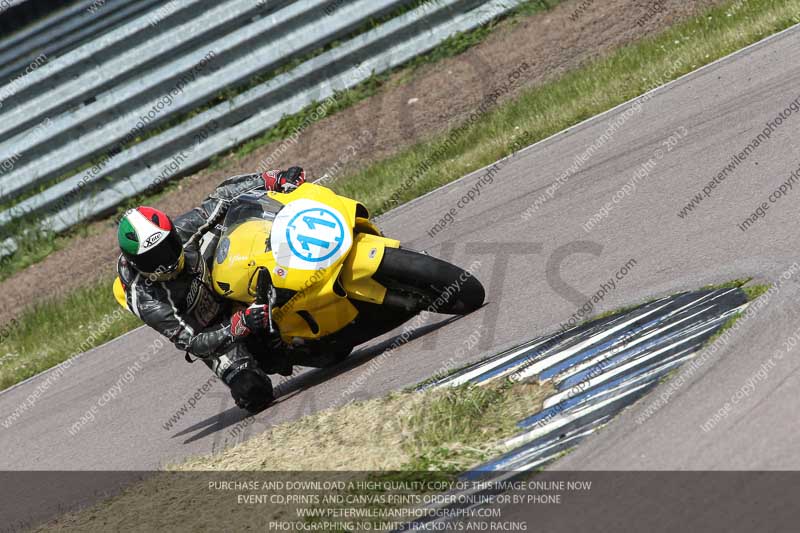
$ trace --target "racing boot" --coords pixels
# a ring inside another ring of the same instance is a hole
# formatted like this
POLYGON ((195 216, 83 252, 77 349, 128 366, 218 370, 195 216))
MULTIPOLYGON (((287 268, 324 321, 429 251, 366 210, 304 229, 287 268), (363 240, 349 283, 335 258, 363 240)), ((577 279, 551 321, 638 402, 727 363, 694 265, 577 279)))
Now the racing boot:
POLYGON ((229 387, 232 396, 237 406, 252 413, 260 412, 268 406, 274 399, 274 394, 272 384, 268 376, 259 366, 251 354, 242 345, 238 345, 226 353, 210 360, 210 366, 217 376, 229 387))

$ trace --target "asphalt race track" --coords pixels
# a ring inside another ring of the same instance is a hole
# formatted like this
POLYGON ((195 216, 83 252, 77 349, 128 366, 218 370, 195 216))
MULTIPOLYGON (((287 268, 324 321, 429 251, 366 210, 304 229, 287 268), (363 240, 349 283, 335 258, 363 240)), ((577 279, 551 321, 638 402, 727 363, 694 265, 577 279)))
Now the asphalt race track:
MULTIPOLYGON (((278 424, 345 401, 375 397, 418 382, 446 366, 460 366, 527 339, 554 331, 614 278, 614 287, 606 291, 592 314, 709 284, 752 276, 763 281, 776 281, 800 257, 797 225, 800 181, 773 204, 767 198, 800 167, 800 112, 793 112, 759 147, 683 219, 678 211, 800 94, 800 27, 796 27, 659 89, 529 219, 521 215, 631 104, 625 105, 524 150, 500 164, 491 184, 456 214, 456 220, 432 239, 427 232, 487 172, 482 170, 390 212, 379 221, 385 232, 415 249, 423 249, 465 267, 480 260, 476 273, 487 288, 489 304, 470 316, 450 322, 438 315, 389 357, 376 357, 381 347, 361 351, 350 363, 331 371, 307 371, 283 385, 278 403, 249 422, 217 382, 168 430, 164 426, 211 376, 204 364, 187 364, 180 353, 170 347, 152 350, 157 334, 141 328, 78 358, 16 421, 0 429, 1 470, 152 470, 190 455, 209 453, 278 424), (590 232, 582 226, 652 158, 646 175, 590 232), (737 226, 763 202, 770 204, 765 215, 744 232, 737 226), (94 406, 93 421, 74 426, 94 406), (99 401, 113 389, 116 397, 98 407, 99 401), (128 371, 141 358, 140 370, 128 371)), ((730 343, 668 395, 669 401, 642 417, 649 405, 671 385, 665 382, 555 465, 554 469, 800 469, 796 415, 800 397, 800 350, 785 350, 800 322, 799 275, 789 276, 766 307, 737 330, 730 343), (746 393, 709 432, 700 427, 749 383, 746 393), (778 349, 787 354, 776 363, 754 378, 778 349)), ((43 374, 0 394, 0 420, 5 420, 49 376, 43 374)))

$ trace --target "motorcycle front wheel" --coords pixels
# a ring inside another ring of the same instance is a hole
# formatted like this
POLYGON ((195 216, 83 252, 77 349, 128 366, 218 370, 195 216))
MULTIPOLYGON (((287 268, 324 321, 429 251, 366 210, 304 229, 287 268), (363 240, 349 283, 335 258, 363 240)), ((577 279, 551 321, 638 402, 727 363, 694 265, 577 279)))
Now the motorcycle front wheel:
POLYGON ((391 301, 412 302, 419 310, 427 309, 432 312, 447 314, 464 315, 479 309, 484 303, 485 291, 481 283, 473 274, 447 262, 421 253, 401 248, 386 248, 381 264, 373 278, 388 289, 387 299, 391 301))

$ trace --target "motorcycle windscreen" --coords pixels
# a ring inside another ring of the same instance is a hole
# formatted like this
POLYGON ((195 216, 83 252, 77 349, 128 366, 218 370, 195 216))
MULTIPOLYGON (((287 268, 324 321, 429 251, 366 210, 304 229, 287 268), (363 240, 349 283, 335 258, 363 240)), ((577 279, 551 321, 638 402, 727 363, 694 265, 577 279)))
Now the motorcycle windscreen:
POLYGON ((216 248, 212 274, 215 291, 223 297, 245 303, 251 303, 255 296, 252 280, 257 270, 256 258, 263 258, 270 249, 269 238, 274 218, 284 205, 262 195, 247 194, 240 197, 227 211, 222 227, 223 232, 216 248))

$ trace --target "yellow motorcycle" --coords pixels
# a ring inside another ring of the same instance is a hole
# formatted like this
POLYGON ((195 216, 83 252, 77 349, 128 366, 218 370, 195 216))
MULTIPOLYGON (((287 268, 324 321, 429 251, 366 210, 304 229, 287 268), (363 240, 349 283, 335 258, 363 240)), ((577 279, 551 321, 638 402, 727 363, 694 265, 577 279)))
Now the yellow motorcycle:
POLYGON ((213 258, 212 281, 215 291, 225 298, 247 306, 254 302, 268 304, 271 316, 283 342, 290 346, 305 346, 334 358, 326 364, 308 364, 304 366, 323 366, 344 359, 355 346, 391 330, 422 311, 463 315, 478 309, 484 302, 484 288, 472 273, 425 254, 401 248, 399 241, 385 237, 372 221, 365 206, 319 185, 307 183, 288 193, 249 194, 239 197, 226 213, 213 258))

